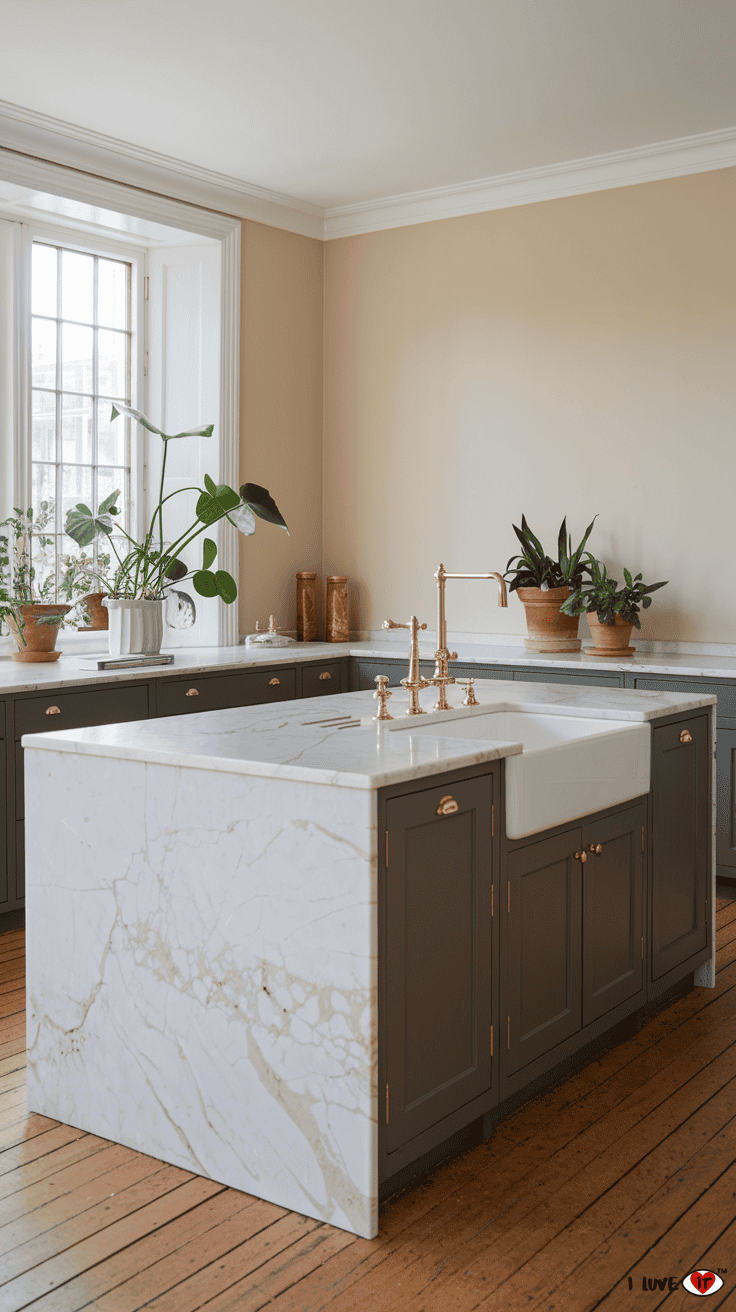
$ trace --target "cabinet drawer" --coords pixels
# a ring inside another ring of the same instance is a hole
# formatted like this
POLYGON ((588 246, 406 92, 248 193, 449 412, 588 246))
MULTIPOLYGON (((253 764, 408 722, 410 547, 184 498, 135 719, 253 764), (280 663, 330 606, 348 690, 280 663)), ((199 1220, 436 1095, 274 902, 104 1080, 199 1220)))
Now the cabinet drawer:
POLYGON ((102 688, 91 688, 74 692, 51 692, 43 696, 16 700, 15 735, 18 740, 25 734, 72 728, 81 728, 148 718, 148 686, 113 686, 102 688))
POLYGON ((713 695, 717 697, 716 716, 736 717, 736 686, 728 684, 712 684, 699 679, 688 681, 665 678, 645 677, 637 675, 634 678, 634 686, 638 689, 646 689, 656 691, 680 692, 706 696, 713 695))
POLYGON ((183 679, 161 681, 157 693, 158 716, 164 716, 227 708, 292 699, 296 696, 296 672, 294 666, 276 669, 248 671, 208 678, 193 676, 183 679))
POLYGON ((302 697, 308 697, 340 693, 345 690, 342 685, 342 665, 339 661, 317 666, 307 666, 302 668, 302 697))

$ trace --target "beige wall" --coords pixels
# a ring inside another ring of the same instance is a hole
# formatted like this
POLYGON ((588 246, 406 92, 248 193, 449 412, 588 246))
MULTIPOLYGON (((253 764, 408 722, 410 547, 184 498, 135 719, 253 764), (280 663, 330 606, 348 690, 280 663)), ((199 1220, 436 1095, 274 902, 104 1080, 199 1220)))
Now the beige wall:
MULTIPOLYGON (((351 575, 355 627, 377 627, 385 616, 404 621, 413 611, 434 626, 434 571, 440 559, 451 572, 503 569, 516 546, 511 526, 524 513, 551 553, 563 514, 575 536, 599 512, 589 546, 611 566, 643 571, 646 582, 669 578, 644 620, 642 637, 736 643, 736 501, 734 407, 736 312, 734 245, 735 170, 726 170, 332 241, 325 246, 325 409, 323 511, 324 571, 351 575)), ((448 625, 456 630, 520 633, 524 628, 522 607, 514 596, 507 611, 498 611, 490 584, 448 584, 448 625)))
POLYGON ((265 627, 271 610, 282 628, 295 628, 295 571, 305 569, 321 570, 322 428, 322 242, 255 223, 244 222, 242 240, 240 438, 240 481, 257 482, 269 490, 289 525, 290 534, 258 519, 255 535, 241 539, 239 591, 240 633, 253 632, 257 618, 265 627))

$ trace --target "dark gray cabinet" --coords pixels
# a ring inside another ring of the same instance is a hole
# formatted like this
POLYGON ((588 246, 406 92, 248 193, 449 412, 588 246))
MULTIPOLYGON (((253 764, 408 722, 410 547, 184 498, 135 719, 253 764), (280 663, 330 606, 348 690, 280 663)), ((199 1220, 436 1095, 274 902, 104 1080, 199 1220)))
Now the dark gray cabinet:
POLYGON ((584 1042, 586 1028, 623 1004, 638 1005, 644 991, 644 870, 646 809, 644 801, 595 817, 522 846, 514 844, 506 857, 506 892, 502 902, 501 939, 501 1030, 506 1026, 501 1093, 512 1092, 559 1060, 555 1050, 579 1033, 584 1042))
POLYGON ((710 813, 710 722, 707 714, 694 715, 655 726, 652 732, 652 753, 651 980, 658 981, 708 953, 707 903, 709 867, 710 813))
POLYGON ((0 700, 0 914, 9 899, 9 853, 8 849, 9 839, 7 828, 7 808, 3 801, 7 795, 7 784, 6 780, 7 764, 7 750, 5 738, 6 720, 6 707, 4 702, 0 700))
POLYGON ((719 725, 717 732, 716 767, 716 794, 717 804, 716 827, 716 858, 719 873, 736 879, 736 728, 724 728, 719 725))
POLYGON ((381 1173, 383 1178, 488 1108, 493 1079, 492 1020, 493 938, 492 929, 494 790, 494 771, 386 799, 380 899, 380 1027, 381 1035, 379 1107, 381 1173))
POLYGON ((533 669, 525 667, 519 667, 514 670, 513 675, 515 681, 565 684, 583 686, 623 687, 623 676, 609 673, 596 673, 576 672, 562 673, 558 671, 533 669))

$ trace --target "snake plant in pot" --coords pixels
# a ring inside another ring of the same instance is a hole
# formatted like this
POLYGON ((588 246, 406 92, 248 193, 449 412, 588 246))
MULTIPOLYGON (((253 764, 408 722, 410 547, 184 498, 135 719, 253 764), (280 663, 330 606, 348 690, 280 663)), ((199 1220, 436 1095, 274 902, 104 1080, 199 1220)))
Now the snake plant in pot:
POLYGON ((164 495, 164 480, 169 442, 192 436, 211 437, 213 424, 167 435, 139 411, 119 403, 113 406, 111 419, 125 414, 162 439, 164 446, 158 502, 143 540, 139 543, 115 523, 114 518, 119 512, 116 491, 100 505, 96 514, 81 502, 67 514, 65 532, 84 548, 99 537, 106 537, 113 559, 111 576, 98 576, 108 595, 103 603, 109 611, 110 654, 156 655, 163 641, 163 608, 167 590, 190 579, 195 591, 204 598, 218 598, 229 606, 237 597, 237 583, 227 571, 213 568, 217 555, 217 545, 211 537, 203 538, 201 564, 191 569, 181 556, 195 539, 224 518, 247 537, 256 531, 256 516, 288 531, 284 518, 265 487, 245 482, 237 492, 226 484, 217 484, 205 473, 203 488, 195 485, 164 495), (193 492, 197 494, 193 523, 173 541, 167 539, 164 528, 164 506, 174 498, 193 492))
POLYGON ((651 593, 666 585, 667 580, 648 585, 643 584, 641 572, 633 577, 628 569, 624 568, 624 586, 619 588, 617 579, 609 577, 605 564, 595 559, 590 553, 586 553, 587 582, 582 581, 563 604, 562 611, 571 616, 587 615, 593 646, 585 651, 596 656, 615 656, 632 655, 636 649, 629 645, 633 626, 640 629, 639 610, 651 606, 651 593))
POLYGON ((571 536, 567 533, 566 516, 562 522, 558 533, 556 561, 548 555, 522 515, 520 527, 512 525, 523 551, 509 559, 504 577, 511 580, 508 591, 516 591, 525 608, 528 636, 525 644, 527 649, 539 652, 580 651, 581 642, 577 635, 579 622, 560 607, 580 585, 588 569, 582 554, 597 517, 589 524, 579 545, 573 549, 571 536))

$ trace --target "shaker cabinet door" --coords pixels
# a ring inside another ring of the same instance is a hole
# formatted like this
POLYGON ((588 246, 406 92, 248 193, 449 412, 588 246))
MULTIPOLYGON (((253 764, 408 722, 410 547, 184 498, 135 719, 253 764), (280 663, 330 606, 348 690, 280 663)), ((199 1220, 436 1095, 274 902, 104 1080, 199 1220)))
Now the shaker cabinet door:
POLYGON ((711 759, 708 716, 701 715, 653 728, 652 735, 652 861, 651 960, 652 980, 657 980, 707 946, 706 905, 710 834, 710 781, 711 759))
POLYGON ((581 830, 577 827, 508 853, 506 875, 501 887, 501 937, 506 949, 502 960, 501 1039, 503 1058, 502 1071, 508 1079, 581 1029, 581 865, 574 855, 581 847, 581 830))
POLYGON ((645 802, 637 805, 604 818, 586 822, 583 826, 583 846, 587 856, 583 869, 583 973, 582 988, 583 1026, 641 992, 644 987, 644 919, 645 802))
POLYGON ((385 891, 385 959, 386 980, 385 1053, 386 1087, 380 1091, 379 1104, 389 1154, 491 1088, 491 933, 493 777, 487 775, 387 800, 387 861, 385 891))

